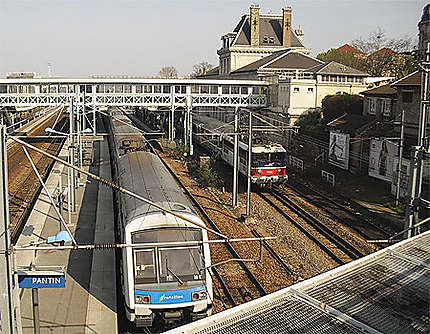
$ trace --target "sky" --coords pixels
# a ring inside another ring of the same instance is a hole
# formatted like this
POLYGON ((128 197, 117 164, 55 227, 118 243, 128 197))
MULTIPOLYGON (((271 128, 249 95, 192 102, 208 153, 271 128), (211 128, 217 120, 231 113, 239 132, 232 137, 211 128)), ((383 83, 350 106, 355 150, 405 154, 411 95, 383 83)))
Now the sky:
POLYGON ((221 46, 221 36, 233 30, 241 16, 248 13, 251 3, 260 5, 260 13, 282 14, 282 7, 292 6, 292 23, 294 30, 300 25, 304 31, 305 45, 312 50, 313 56, 358 38, 364 38, 381 27, 389 38, 417 37, 418 32, 417 25, 421 17, 423 8, 429 2, 418 0, 262 0, 258 1, 230 0, 0 0, 0 77, 5 77, 8 72, 36 72, 47 77, 50 63, 52 76, 84 77, 92 75, 126 75, 155 76, 163 66, 174 66, 181 76, 191 74, 193 65, 203 61, 218 65, 217 49, 221 46))

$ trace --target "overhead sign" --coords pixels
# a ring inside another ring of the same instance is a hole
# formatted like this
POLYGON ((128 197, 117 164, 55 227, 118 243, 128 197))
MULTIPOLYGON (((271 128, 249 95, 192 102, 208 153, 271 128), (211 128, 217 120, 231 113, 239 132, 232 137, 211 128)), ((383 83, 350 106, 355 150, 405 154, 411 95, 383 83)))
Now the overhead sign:
POLYGON ((65 288, 65 276, 64 272, 54 271, 21 271, 17 272, 18 276, 19 287, 22 288, 65 288))
POLYGON ((330 164, 334 165, 343 169, 348 169, 349 161, 349 134, 339 133, 332 131, 330 132, 329 153, 328 160, 330 164))

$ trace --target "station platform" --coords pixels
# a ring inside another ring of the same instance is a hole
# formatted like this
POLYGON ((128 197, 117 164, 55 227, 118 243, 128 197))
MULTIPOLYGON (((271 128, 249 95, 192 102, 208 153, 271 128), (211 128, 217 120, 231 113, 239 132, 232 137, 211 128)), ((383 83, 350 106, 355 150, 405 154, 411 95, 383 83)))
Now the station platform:
MULTIPOLYGON (((115 249, 106 250, 39 250, 35 251, 25 250, 16 250, 16 268, 33 265, 42 268, 48 268, 52 266, 64 266, 66 281, 65 288, 54 288, 38 289, 40 329, 40 333, 117 333, 117 311, 115 249)), ((76 211, 69 215, 66 202, 62 208, 62 214, 78 244, 114 243, 114 232, 112 190, 81 174, 80 183, 76 190, 76 211)), ((17 246, 39 243, 64 230, 59 219, 43 189, 18 241, 17 246)), ((93 159, 84 168, 95 174, 107 179, 111 180, 111 171, 107 139, 98 138, 88 142, 88 153, 93 159)), ((19 289, 23 333, 34 333, 32 289, 19 289)), ((61 184, 63 189, 67 187, 67 167, 56 162, 46 183, 49 192, 54 195, 58 192, 61 184)), ((60 154, 60 159, 67 160, 68 151, 66 143, 60 154)))

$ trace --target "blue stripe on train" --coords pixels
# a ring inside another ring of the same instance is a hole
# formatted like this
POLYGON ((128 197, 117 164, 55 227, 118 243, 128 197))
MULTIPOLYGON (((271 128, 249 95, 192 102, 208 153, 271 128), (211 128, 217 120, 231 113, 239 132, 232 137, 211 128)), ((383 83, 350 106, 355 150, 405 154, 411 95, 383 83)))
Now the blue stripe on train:
POLYGON ((157 291, 150 291, 134 290, 135 295, 145 295, 150 296, 151 300, 151 304, 171 304, 180 303, 191 302, 191 293, 196 292, 206 289, 204 285, 199 287, 182 290, 157 291))

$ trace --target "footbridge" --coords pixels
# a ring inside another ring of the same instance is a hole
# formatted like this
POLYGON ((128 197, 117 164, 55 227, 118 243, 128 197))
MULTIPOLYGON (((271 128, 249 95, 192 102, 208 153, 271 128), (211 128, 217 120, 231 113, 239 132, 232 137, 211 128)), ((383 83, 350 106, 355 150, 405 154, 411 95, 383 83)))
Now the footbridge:
POLYGON ((101 107, 117 106, 126 107, 140 107, 155 111, 159 111, 168 117, 168 134, 170 140, 174 138, 175 111, 182 113, 184 121, 184 128, 191 132, 190 128, 191 120, 191 110, 199 108, 214 107, 251 108, 266 107, 267 100, 268 83, 260 81, 188 79, 153 79, 124 76, 95 76, 90 78, 36 78, 0 79, 0 108, 9 107, 28 108, 42 106, 72 105, 75 112, 85 114, 90 108, 94 115, 94 122, 96 113, 101 107))

